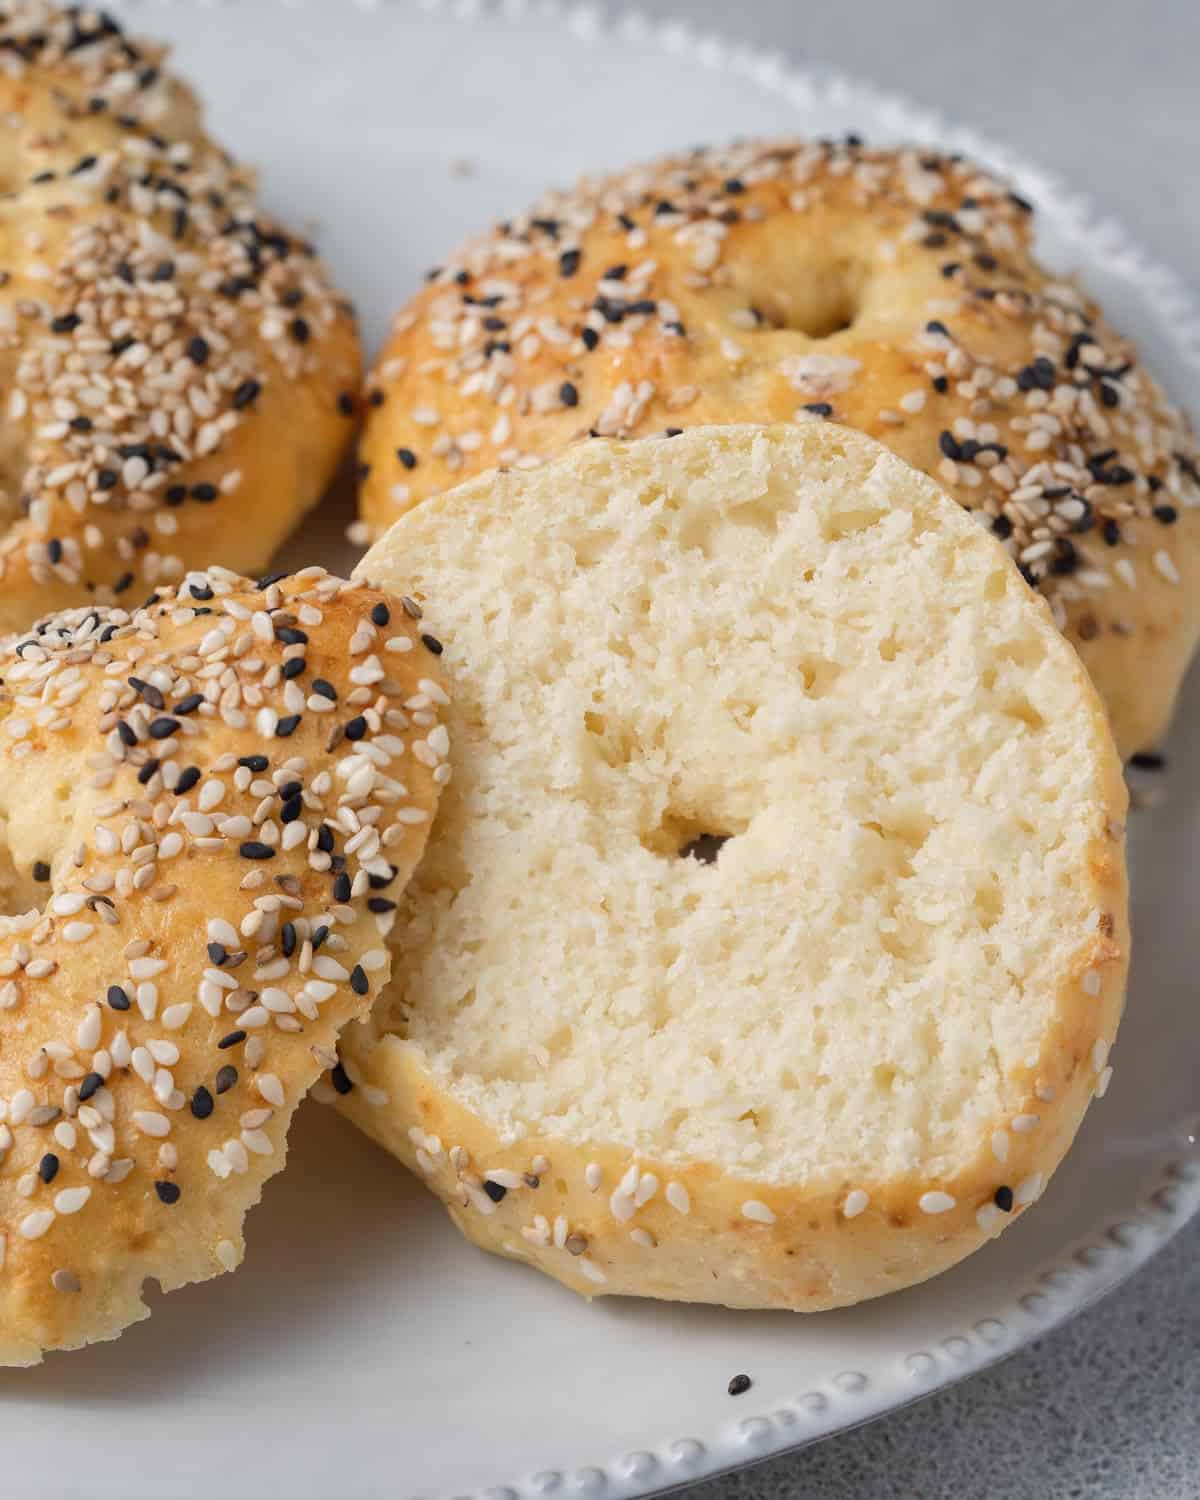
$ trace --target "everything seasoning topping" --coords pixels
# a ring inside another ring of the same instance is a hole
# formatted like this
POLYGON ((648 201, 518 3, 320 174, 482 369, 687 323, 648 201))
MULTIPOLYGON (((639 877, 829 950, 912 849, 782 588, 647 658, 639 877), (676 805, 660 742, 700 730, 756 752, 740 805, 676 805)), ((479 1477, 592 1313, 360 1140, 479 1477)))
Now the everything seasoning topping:
POLYGON ((15 355, 5 414, 11 441, 0 475, 12 520, 0 542, 0 581, 75 587, 104 603, 181 578, 180 507, 210 504, 238 491, 243 478, 233 452, 262 392, 304 378, 321 378, 332 338, 349 338, 349 320, 312 248, 261 215, 255 202, 252 176, 204 139, 167 139, 162 133, 180 113, 190 134, 191 110, 178 84, 160 70, 163 50, 133 42, 100 14, 32 2, 0 15, 5 130, 14 161, 33 168, 9 193, 25 232, 13 235, 12 261, 0 268, 0 329, 15 355), (284 311, 299 299, 304 302, 303 338, 284 311))
POLYGON ((370 384, 387 399, 366 434, 366 512, 374 524, 491 465, 530 468, 578 437, 650 435, 698 421, 826 419, 861 427, 931 474, 990 528, 1052 605, 1059 623, 1087 640, 1103 629, 1129 634, 1128 595, 1148 580, 1172 586, 1180 577, 1170 548, 1184 512, 1200 506, 1197 451, 1186 425, 1078 287, 1047 276, 1031 258, 1031 205, 962 157, 910 150, 872 151, 852 137, 836 142, 767 141, 688 153, 548 197, 449 259, 401 315, 370 384), (797 236, 826 234, 830 217, 870 217, 876 234, 843 295, 813 321, 762 264, 782 220, 797 236))
MULTIPOLYGON (((320 1069, 340 1091, 353 1087, 333 1048, 336 1026, 366 1008, 388 973, 387 942, 396 902, 380 895, 428 823, 435 790, 449 778, 448 739, 439 711, 447 696, 432 678, 394 680, 390 664, 411 656, 418 629, 374 592, 313 569, 257 587, 214 567, 157 592, 139 611, 89 607, 50 617, 0 647, 0 772, 18 803, 23 779, 57 756, 77 802, 71 855, 48 846, 34 874, 49 887, 45 906, 0 919, 0 1014, 16 1021, 0 1054, 0 1236, 8 1235, 0 1282, 28 1256, 61 1254, 58 1220, 98 1210, 127 1182, 121 1213, 130 1233, 154 1236, 158 1213, 187 1209, 189 1187, 240 1176, 279 1152, 288 1115, 320 1069), (356 731, 326 751, 328 697, 306 695, 282 668, 296 650, 305 651, 353 716, 356 731), (284 716, 297 721, 286 744, 276 730, 284 716), (159 710, 185 702, 187 714, 159 710)), ((80 1250, 74 1268, 86 1289, 96 1283, 80 1250)))

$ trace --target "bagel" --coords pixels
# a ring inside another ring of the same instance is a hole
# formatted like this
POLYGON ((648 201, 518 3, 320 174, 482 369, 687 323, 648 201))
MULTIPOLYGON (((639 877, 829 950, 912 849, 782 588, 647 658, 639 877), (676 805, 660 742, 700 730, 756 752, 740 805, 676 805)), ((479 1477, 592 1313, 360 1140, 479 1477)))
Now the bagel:
POLYGON ((841 143, 760 142, 676 156, 545 199, 453 255, 399 315, 370 380, 361 513, 375 534, 424 498, 492 466, 530 466, 589 432, 624 438, 714 422, 835 420, 866 432, 930 475, 998 534, 1083 656, 1105 702, 1123 755, 1159 742, 1200 629, 1200 469, 1188 426, 1089 297, 1033 259, 1031 205, 968 160, 921 150, 867 150, 853 138, 841 143))
POLYGON ((148 1312, 140 1293, 147 1277, 169 1290, 234 1269, 243 1256, 242 1219, 284 1160, 287 1125, 308 1088, 335 1064, 338 1027, 368 1006, 390 970, 385 942, 396 896, 421 853, 445 769, 436 643, 399 599, 308 569, 290 579, 253 583, 215 568, 189 574, 181 591, 161 590, 136 612, 91 607, 59 614, 0 645, 0 885, 9 914, 0 919, 0 1364, 33 1364, 46 1352, 113 1337, 148 1312))
POLYGON ((163 69, 164 48, 134 42, 100 12, 32 4, 6 8, 0 22, 0 372, 7 403, 0 409, 0 631, 21 630, 46 612, 85 603, 134 605, 159 584, 177 583, 188 568, 217 563, 248 573, 261 570, 305 511, 321 497, 351 435, 361 366, 354 317, 310 247, 261 213, 250 176, 207 138, 191 91, 163 69))
POLYGON ((342 1033, 343 1068, 357 1086, 338 1106, 426 1180, 475 1243, 531 1264, 585 1295, 624 1293, 753 1307, 812 1310, 850 1303, 924 1279, 977 1248, 1038 1197, 1096 1091, 1102 1091, 1121 1007, 1128 946, 1121 767, 1097 697, 1080 662, 1000 548, 929 480, 865 437, 835 425, 699 428, 672 440, 582 444, 537 471, 480 477, 405 515, 359 565, 362 578, 437 594, 452 692, 453 773, 426 856, 401 901, 394 978, 368 1018, 342 1033))

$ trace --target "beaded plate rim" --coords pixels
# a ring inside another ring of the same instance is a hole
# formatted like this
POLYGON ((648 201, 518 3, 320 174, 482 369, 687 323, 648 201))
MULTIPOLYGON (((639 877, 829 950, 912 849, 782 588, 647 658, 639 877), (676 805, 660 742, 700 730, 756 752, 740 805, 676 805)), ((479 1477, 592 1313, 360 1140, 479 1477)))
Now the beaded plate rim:
MULTIPOLYGON (((706 1438, 685 1436, 569 1471, 546 1470, 472 1491, 455 1490, 455 1500, 529 1500, 576 1495, 592 1500, 643 1500, 789 1453, 900 1408, 992 1366, 1099 1300, 1149 1261, 1200 1209, 1200 1155, 1179 1154, 1200 1137, 1200 1118, 1178 1122, 1180 1150, 1162 1153, 1139 1198, 1041 1266, 1020 1292, 968 1326, 946 1332, 935 1347, 910 1351, 904 1362, 909 1387, 898 1396, 894 1384, 877 1386, 860 1370, 833 1371, 824 1382, 769 1410, 748 1415, 706 1438)), ((610 10, 579 0, 338 0, 354 9, 369 11, 412 9, 465 21, 546 21, 585 42, 611 37, 748 80, 788 104, 854 104, 898 134, 964 151, 1016 181, 1070 244, 1085 245, 1090 261, 1125 279, 1136 279, 1142 299, 1182 364, 1200 373, 1200 305, 1177 272, 1143 248, 1117 219, 1101 212, 1061 177, 969 126, 957 124, 931 106, 819 62, 798 62, 781 49, 755 46, 675 18, 652 18, 633 6, 610 10)), ((121 10, 160 11, 187 4, 213 10, 237 0, 121 0, 121 10)), ((316 0, 271 0, 293 12, 316 0)))

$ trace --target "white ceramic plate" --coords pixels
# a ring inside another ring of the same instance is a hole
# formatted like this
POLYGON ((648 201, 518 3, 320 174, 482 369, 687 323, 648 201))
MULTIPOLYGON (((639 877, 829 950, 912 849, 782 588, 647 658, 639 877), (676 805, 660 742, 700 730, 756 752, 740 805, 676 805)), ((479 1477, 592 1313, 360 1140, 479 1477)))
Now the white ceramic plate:
MULTIPOLYGON (((473 1251, 400 1168, 317 1105, 304 1111, 288 1168, 249 1221, 249 1256, 239 1275, 161 1300, 152 1319, 108 1345, 0 1377, 0 1495, 135 1499, 284 1493, 292 1500, 465 1495, 624 1498, 687 1482, 850 1426, 966 1374, 1037 1336, 1130 1273, 1200 1206, 1195 1009, 1196 924, 1188 887, 1200 850, 1200 794, 1177 776, 1169 805, 1134 819, 1137 954, 1127 1019, 1115 1051, 1115 1080, 1044 1199, 997 1243, 933 1284, 849 1311, 806 1318, 604 1300, 590 1308, 547 1280, 473 1251), (736 1373, 751 1374, 753 1389, 735 1400, 725 1388, 736 1373)), ((543 186, 672 146, 759 132, 844 133, 955 144, 1012 173, 1040 205, 1045 257, 1080 271, 1180 397, 1200 373, 1200 322, 1173 280, 1047 176, 947 123, 843 80, 635 18, 619 24, 549 5, 284 4, 284 0, 238 0, 235 6, 147 0, 124 7, 131 23, 177 40, 177 64, 203 87, 216 131, 264 169, 268 200, 292 222, 310 222, 377 342, 388 314, 460 235, 528 202, 543 186)), ((287 561, 349 565, 336 504, 288 548, 287 561)), ((1200 753, 1200 694, 1193 692, 1172 748, 1176 765, 1200 753)))

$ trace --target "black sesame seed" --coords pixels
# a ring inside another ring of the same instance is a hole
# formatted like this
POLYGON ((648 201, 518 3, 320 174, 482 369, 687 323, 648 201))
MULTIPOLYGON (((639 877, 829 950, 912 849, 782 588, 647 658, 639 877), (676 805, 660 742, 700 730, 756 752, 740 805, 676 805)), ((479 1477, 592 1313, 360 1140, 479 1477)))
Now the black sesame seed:
POLYGON ((1165 769, 1167 764, 1165 755, 1160 752, 1152 751, 1140 751, 1130 755, 1129 764, 1137 769, 1149 771, 1160 771, 1165 769))
POLYGON ((1178 510, 1173 505, 1161 505, 1154 508, 1153 515, 1162 525, 1172 525, 1178 520, 1178 510))
POLYGON ((123 720, 118 720, 116 727, 118 735, 121 740, 126 746, 131 748, 137 745, 137 736, 135 732, 129 724, 123 720))
POLYGON ((389 865, 389 873, 385 875, 374 873, 370 873, 368 877, 370 888, 376 890, 385 888, 394 881, 398 872, 397 867, 389 865))
POLYGON ((940 394, 944 394, 948 392, 949 388, 949 382, 948 377, 939 375, 932 378, 931 383, 935 391, 940 394))
POLYGON ((334 833, 328 824, 322 823, 318 829, 317 842, 317 847, 320 852, 332 853, 334 846, 334 833))
POLYGON ((119 482, 119 475, 116 471, 106 468, 101 468, 97 473, 97 488, 102 491, 112 490, 119 482))
POLYGON ((356 964, 351 972, 350 983, 352 990, 359 995, 366 995, 369 991, 369 980, 361 965, 356 964))
POLYGON ((46 1153, 41 1159, 37 1169, 38 1175, 42 1182, 48 1184, 53 1181, 58 1172, 60 1164, 59 1159, 54 1153, 46 1153))
POLYGON ((174 705, 173 712, 177 715, 186 715, 192 713, 203 703, 204 699, 201 693, 197 692, 188 695, 174 705))
POLYGON ((559 272, 562 277, 571 277, 577 272, 581 258, 581 251, 576 248, 562 251, 559 257, 559 272))
POLYGON ((282 954, 286 957, 291 957, 296 948, 298 939, 294 923, 287 922, 282 925, 280 936, 280 946, 282 954))
POLYGON ((155 1187, 156 1193, 159 1199, 164 1205, 171 1206, 178 1202, 181 1196, 181 1191, 178 1185, 168 1180, 155 1180, 155 1187))
POLYGON ((253 754, 238 758, 237 764, 257 773, 267 770, 269 762, 266 756, 259 754, 253 754))
POLYGON ((199 336, 194 336, 189 340, 186 351, 188 357, 196 366, 204 365, 210 356, 210 347, 205 339, 199 336))
POLYGON ((159 717, 151 722, 148 729, 149 735, 156 740, 163 740, 172 736, 179 727, 179 721, 171 717, 159 717))
POLYGON ((578 390, 574 384, 568 381, 562 383, 559 388, 559 396, 562 403, 565 407, 572 408, 577 407, 579 400, 578 390))
POLYGON ((355 403, 353 395, 347 392, 341 392, 337 399, 337 408, 340 414, 347 416, 353 416, 355 411, 355 403))
POLYGON ((282 806, 280 815, 281 821, 285 824, 295 821, 301 816, 303 809, 303 802, 299 795, 286 800, 282 806))
POLYGON ((260 382, 254 379, 246 379, 234 391, 231 402, 233 409, 240 410, 250 405, 256 400, 262 389, 260 382))
POLYGON ((137 779, 140 785, 148 785, 160 768, 161 762, 158 758, 151 758, 139 769, 137 779))
POLYGON ((1011 1212, 1014 1204, 1014 1195, 1012 1189, 1007 1186, 999 1186, 995 1192, 994 1199, 996 1206, 1006 1213, 1011 1212))
POLYGON ((367 732, 368 726, 365 717, 359 715, 347 722, 344 726, 344 733, 347 740, 356 741, 363 739, 367 732))
POLYGON ((389 898, 381 897, 369 897, 367 903, 368 910, 375 914, 385 913, 396 909, 397 903, 389 898))
POLYGON ((200 503, 211 503, 218 498, 218 490, 214 484, 207 482, 201 482, 192 486, 189 492, 191 498, 200 503))
POLYGON ((274 857, 276 851, 265 843, 255 840, 250 840, 242 843, 238 849, 241 857, 251 860, 266 860, 274 857))
POLYGON ((752 1385, 752 1379, 746 1374, 742 1373, 736 1375, 729 1381, 727 1389, 730 1396, 738 1396, 748 1391, 752 1385))
POLYGON ((958 442, 949 430, 942 430, 939 435, 939 447, 944 456, 956 462, 961 456, 961 450, 958 442))
POLYGON ((335 1091, 341 1095, 347 1095, 352 1091, 353 1085, 340 1060, 330 1072, 330 1079, 335 1091))
POLYGON ((298 656, 289 658, 282 664, 281 673, 284 680, 292 680, 302 675, 306 669, 307 665, 306 658, 298 656))
MULTIPOLYGON (((246 1040, 247 1033, 240 1029, 235 1029, 219 1040, 216 1047, 221 1050, 226 1050, 239 1044, 246 1040)), ((218 1082, 218 1091, 221 1092, 218 1082)))
POLYGON ((586 349, 590 351, 595 349, 599 342, 599 335, 596 330, 585 326, 581 331, 580 337, 586 349))
POLYGON ((199 767, 191 766, 186 768, 181 772, 174 788, 175 795, 180 796, 191 790, 201 779, 201 772, 199 767))
POLYGON ((275 638, 285 645, 309 644, 309 639, 307 633, 293 626, 283 625, 276 625, 275 630, 275 638))
POLYGON ((50 323, 50 332, 57 334, 63 334, 70 333, 79 327, 82 320, 79 315, 72 313, 56 316, 50 323))
POLYGON ((51 870, 48 863, 41 861, 36 861, 32 868, 32 877, 36 883, 44 883, 49 881, 51 874, 51 870))
POLYGON ((405 469, 410 470, 414 469, 417 465, 418 461, 414 452, 410 449, 406 447, 401 447, 396 450, 396 455, 401 464, 405 469))
POLYGON ((991 519, 991 528, 994 534, 1001 540, 1005 540, 1011 537, 1014 529, 1013 524, 1007 516, 1000 514, 991 519))
POLYGON ((318 951, 325 941, 328 936, 330 929, 327 925, 321 925, 316 928, 312 935, 312 945, 314 952, 318 951))
POLYGON ((1056 551, 1050 565, 1051 572, 1058 576, 1065 576, 1074 572, 1078 565, 1079 560, 1077 551, 1073 543, 1064 537, 1059 537, 1056 542, 1056 551))
POLYGON ((315 678, 311 684, 313 693, 332 701, 337 701, 337 692, 333 685, 327 680, 323 678, 315 678))
POLYGON ((290 336, 298 343, 303 344, 308 342, 311 336, 311 330, 309 324, 304 318, 298 316, 291 320, 289 327, 290 336))
POLYGON ((444 646, 442 642, 435 637, 429 634, 422 634, 420 638, 423 644, 430 652, 436 656, 440 656, 444 650, 444 646))
POLYGON ((705 864, 712 864, 716 862, 721 849, 730 836, 704 833, 682 846, 678 853, 681 858, 691 858, 705 864))
POLYGON ((208 942, 207 947, 207 953, 212 963, 218 967, 224 965, 228 956, 228 951, 223 944, 216 942, 208 942))
POLYGON ((804 403, 804 409, 811 414, 821 417, 830 417, 833 413, 833 407, 830 403, 824 402, 804 403))
POLYGON ((498 1182, 488 1180, 483 1182, 482 1187, 484 1192, 492 1202, 497 1203, 501 1202, 507 1194, 507 1188, 498 1182))
POLYGON ((93 1096, 104 1083, 104 1078, 98 1073, 93 1071, 86 1074, 79 1084, 78 1095, 80 1102, 85 1102, 93 1096))
POLYGON ((190 1102, 190 1109, 193 1116, 198 1119, 206 1119, 212 1114, 214 1107, 214 1100, 212 1094, 204 1085, 200 1085, 196 1089, 190 1102))
POLYGON ((334 900, 340 904, 348 902, 351 898, 351 881, 349 876, 343 872, 336 876, 333 886, 333 892, 334 900))
MULTIPOLYGON (((221 1095, 233 1088, 238 1082, 238 1072, 235 1066, 229 1065, 224 1065, 217 1072, 215 1082, 216 1094, 221 1095)), ((244 1032, 241 1036, 244 1040, 244 1032)))
POLYGON ((98 1073, 93 1071, 86 1074, 79 1084, 78 1091, 79 1102, 85 1102, 93 1096, 104 1083, 104 1078, 98 1073))
POLYGON ((54 538, 47 543, 47 554, 48 560, 53 566, 62 560, 63 552, 63 548, 61 540, 54 538))
POLYGON ((1102 535, 1106 544, 1110 546, 1117 546, 1122 539, 1119 524, 1115 519, 1109 518, 1104 521, 1102 528, 1102 535))
POLYGON ((301 722, 301 717, 298 713, 280 718, 275 729, 275 737, 286 738, 292 735, 301 722))
POLYGON ((126 992, 120 986, 112 985, 107 990, 107 1002, 114 1011, 126 1011, 130 1009, 131 1002, 126 992))
POLYGON ((176 507, 182 504, 187 498, 187 487, 178 483, 169 487, 164 494, 167 506, 176 507))

